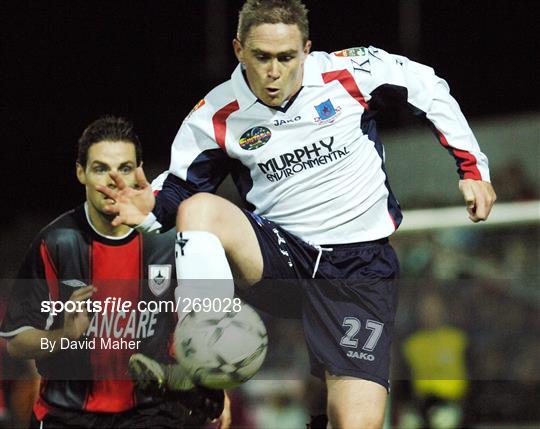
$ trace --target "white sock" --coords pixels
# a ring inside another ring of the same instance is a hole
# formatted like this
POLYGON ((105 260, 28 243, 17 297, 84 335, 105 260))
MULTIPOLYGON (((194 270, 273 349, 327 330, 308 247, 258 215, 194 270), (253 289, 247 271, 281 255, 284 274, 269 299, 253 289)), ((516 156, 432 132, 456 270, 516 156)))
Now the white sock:
POLYGON ((232 273, 222 245, 218 237, 210 232, 200 231, 186 231, 177 233, 175 248, 176 270, 179 283, 175 290, 176 303, 180 299, 178 310, 179 324, 189 313, 186 309, 186 304, 196 298, 202 299, 206 298, 215 299, 234 298, 234 283, 232 273))

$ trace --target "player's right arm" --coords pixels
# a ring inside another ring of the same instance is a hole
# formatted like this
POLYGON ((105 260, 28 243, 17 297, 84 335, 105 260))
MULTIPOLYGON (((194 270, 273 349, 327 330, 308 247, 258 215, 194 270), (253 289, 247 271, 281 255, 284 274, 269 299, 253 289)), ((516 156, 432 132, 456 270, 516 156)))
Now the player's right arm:
POLYGON ((146 232, 155 232, 166 231, 175 225, 178 206, 182 201, 199 192, 215 193, 220 184, 229 172, 230 159, 216 141, 216 132, 215 117, 222 107, 231 101, 214 94, 223 92, 218 90, 210 94, 207 99, 201 101, 182 124, 174 140, 171 150, 171 161, 168 169, 149 185, 141 168, 138 169, 136 189, 126 187, 120 176, 112 176, 116 184, 116 189, 100 186, 96 189, 114 200, 115 204, 107 205, 106 210, 110 213, 116 215, 112 225, 126 224, 146 232))
MULTIPOLYGON (((83 312, 65 313, 64 322, 61 328, 52 327, 56 317, 51 311, 43 309, 43 303, 58 299, 52 287, 57 280, 56 275, 56 269, 52 261, 44 238, 40 235, 33 243, 25 257, 13 286, 8 302, 6 314, 0 326, 0 336, 8 340, 7 349, 10 355, 17 358, 38 359, 50 353, 51 349, 42 347, 43 339, 58 340, 63 337, 77 339, 84 333, 89 323, 87 314, 83 312)), ((91 297, 95 290, 92 285, 75 290, 69 300, 78 301, 83 301, 91 297)), ((59 340, 56 347, 53 352, 59 350, 59 340)))
MULTIPOLYGON (((64 312, 64 323, 62 328, 51 330, 44 330, 32 328, 23 331, 8 339, 7 348, 8 353, 14 358, 31 359, 39 359, 48 356, 59 351, 62 338, 66 338, 70 340, 77 340, 85 333, 89 325, 89 318, 87 312, 84 310, 80 312, 64 312), (56 345, 53 347, 49 346, 52 344, 56 345)), ((75 290, 68 301, 84 301, 90 298, 96 289, 91 285, 75 290)))

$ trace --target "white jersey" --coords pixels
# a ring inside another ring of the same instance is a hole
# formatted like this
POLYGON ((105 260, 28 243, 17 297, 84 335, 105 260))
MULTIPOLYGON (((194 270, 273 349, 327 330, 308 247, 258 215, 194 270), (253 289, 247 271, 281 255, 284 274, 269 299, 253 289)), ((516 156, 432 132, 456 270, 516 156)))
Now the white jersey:
POLYGON ((240 64, 235 70, 230 80, 213 89, 196 107, 184 121, 173 143, 169 171, 154 183, 155 188, 161 189, 154 212, 162 223, 175 214, 179 202, 195 192, 214 192, 226 175, 230 172, 241 195, 252 210, 306 241, 318 244, 336 244, 369 241, 389 236, 398 226, 401 220, 400 208, 389 187, 384 165, 384 152, 378 137, 375 122, 377 112, 393 101, 408 104, 415 114, 427 119, 441 142, 455 157, 461 178, 489 181, 488 163, 445 81, 436 76, 431 68, 376 48, 351 48, 337 53, 312 52, 306 59, 301 91, 280 108, 268 107, 258 100, 249 88, 240 64))

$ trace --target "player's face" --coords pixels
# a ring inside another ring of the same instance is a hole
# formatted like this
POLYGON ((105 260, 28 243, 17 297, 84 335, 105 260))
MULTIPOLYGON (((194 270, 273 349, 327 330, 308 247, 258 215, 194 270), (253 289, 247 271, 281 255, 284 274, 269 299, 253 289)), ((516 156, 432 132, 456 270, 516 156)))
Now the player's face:
POLYGON ((235 39, 233 45, 238 60, 245 65, 246 75, 252 92, 264 103, 271 106, 280 106, 300 89, 302 83, 304 63, 312 43, 308 41, 304 46, 301 33, 297 25, 280 24, 263 24, 252 28, 243 43, 235 39))
POLYGON ((135 146, 131 142, 117 141, 104 141, 91 145, 88 150, 86 168, 77 163, 77 176, 79 180, 86 187, 86 197, 88 204, 90 216, 93 221, 95 216, 102 217, 108 217, 103 210, 104 205, 114 202, 96 190, 96 185, 102 185, 113 189, 117 187, 108 173, 113 172, 117 172, 128 186, 134 186, 136 182, 135 175, 135 171, 137 166, 135 146))

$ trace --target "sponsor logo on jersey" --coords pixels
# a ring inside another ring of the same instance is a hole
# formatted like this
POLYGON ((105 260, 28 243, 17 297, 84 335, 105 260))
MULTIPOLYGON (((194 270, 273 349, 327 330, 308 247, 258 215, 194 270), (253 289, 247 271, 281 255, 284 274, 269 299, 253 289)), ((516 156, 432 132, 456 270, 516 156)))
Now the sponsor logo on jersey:
POLYGON ((92 318, 85 335, 89 337, 114 338, 122 338, 141 339, 150 337, 154 335, 157 322, 158 313, 156 312, 131 310, 127 312, 112 312, 96 313, 92 318))
POLYGON ((367 54, 366 49, 363 47, 356 47, 352 48, 346 49, 339 51, 333 52, 333 55, 340 57, 342 57, 363 56, 367 54))
POLYGON ((239 143, 242 149, 247 150, 254 150, 259 148, 266 144, 270 139, 272 134, 270 130, 265 127, 259 126, 250 129, 245 132, 240 138, 239 143))
POLYGON ((362 352, 352 351, 347 351, 347 355, 348 357, 362 360, 373 361, 375 360, 375 357, 371 354, 362 352))
POLYGON ((341 107, 334 107, 330 99, 329 99, 318 105, 314 106, 319 116, 314 118, 315 123, 319 125, 324 125, 333 123, 337 117, 341 112, 341 107))
POLYGON ((333 149, 334 140, 333 136, 283 154, 268 160, 268 161, 257 164, 260 170, 270 182, 276 182, 306 170, 333 162, 341 158, 349 155, 350 153, 347 147, 343 147, 339 149, 333 149))
POLYGON ((172 266, 169 264, 165 265, 149 265, 148 270, 148 279, 149 287, 151 291, 155 296, 159 296, 163 294, 170 286, 172 266))
POLYGON ((290 124, 297 122, 301 120, 301 116, 297 116, 291 119, 278 119, 274 120, 273 124, 277 127, 278 126, 290 124))
POLYGON ((368 57, 364 58, 351 58, 350 60, 354 73, 361 72, 371 74, 371 64, 370 59, 371 58, 368 57))

